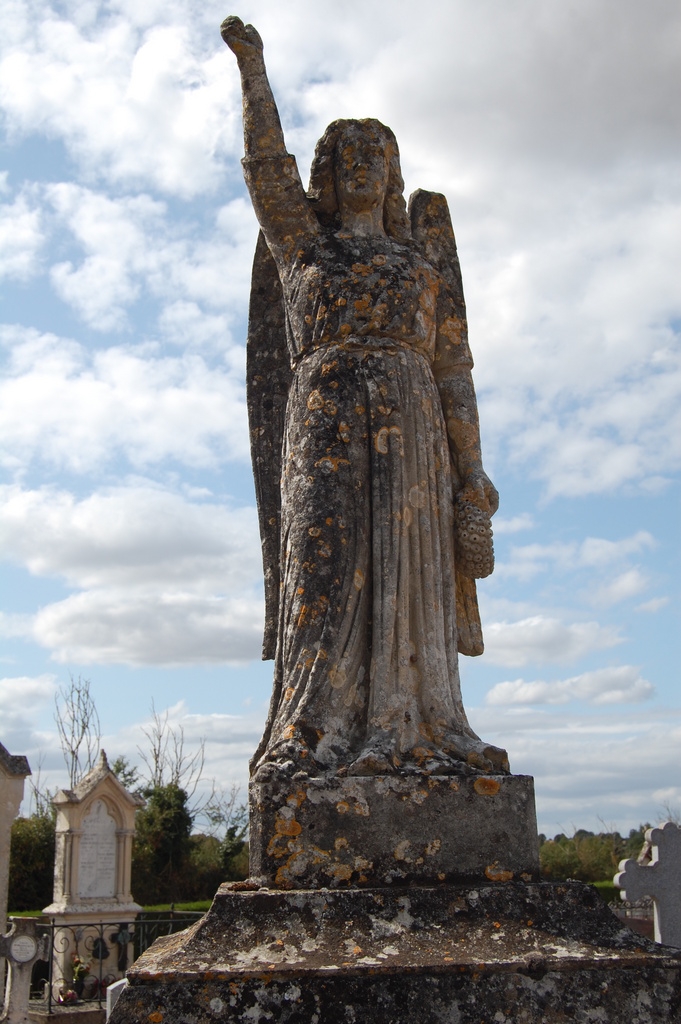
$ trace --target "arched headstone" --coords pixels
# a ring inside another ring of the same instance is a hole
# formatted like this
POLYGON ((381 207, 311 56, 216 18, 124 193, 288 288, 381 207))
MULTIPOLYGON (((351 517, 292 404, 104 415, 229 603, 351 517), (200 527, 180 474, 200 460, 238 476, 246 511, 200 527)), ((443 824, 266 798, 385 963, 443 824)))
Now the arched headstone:
MULTIPOLYGON (((51 917, 60 930, 60 940, 55 945, 55 962, 53 966, 53 994, 72 983, 72 955, 86 953, 97 961, 97 973, 103 978, 121 977, 119 950, 111 936, 128 930, 141 908, 133 899, 131 891, 131 862, 135 812, 145 801, 125 790, 109 766, 103 750, 98 763, 74 789, 59 791, 53 801, 57 811, 55 873, 53 903, 42 911, 51 917)), ((132 948, 128 942, 126 961, 130 959, 132 948)))

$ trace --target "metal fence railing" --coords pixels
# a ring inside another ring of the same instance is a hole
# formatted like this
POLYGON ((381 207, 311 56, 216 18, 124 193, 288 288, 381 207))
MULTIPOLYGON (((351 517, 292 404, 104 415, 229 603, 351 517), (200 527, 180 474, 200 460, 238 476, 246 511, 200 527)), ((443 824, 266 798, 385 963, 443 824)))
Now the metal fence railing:
POLYGON ((85 1003, 102 1008, 106 1002, 106 989, 113 982, 123 977, 128 966, 160 936, 181 931, 203 916, 201 912, 169 910, 165 912, 139 914, 134 922, 111 923, 87 921, 58 923, 53 919, 37 921, 37 934, 49 936, 47 961, 39 960, 34 964, 31 982, 31 1004, 39 1003, 49 1013, 58 1012, 60 1007, 75 1003, 85 1003))

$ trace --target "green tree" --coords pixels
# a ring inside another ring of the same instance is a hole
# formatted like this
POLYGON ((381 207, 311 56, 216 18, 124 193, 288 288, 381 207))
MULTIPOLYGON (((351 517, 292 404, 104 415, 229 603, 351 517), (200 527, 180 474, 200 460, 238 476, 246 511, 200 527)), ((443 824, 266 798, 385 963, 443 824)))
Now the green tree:
POLYGON ((139 770, 131 764, 129 759, 124 755, 118 755, 111 764, 110 768, 117 777, 123 787, 129 791, 136 793, 140 792, 140 777, 139 770))
POLYGON ((541 873, 544 878, 555 881, 570 878, 575 878, 579 867, 579 860, 574 842, 565 835, 560 834, 553 839, 546 840, 540 848, 540 861, 541 873))
POLYGON ((188 869, 191 849, 191 831, 193 820, 187 806, 187 792, 173 782, 163 786, 157 786, 143 792, 148 802, 146 807, 138 812, 136 819, 136 834, 133 844, 132 877, 133 894, 140 903, 149 904, 178 901, 183 898, 183 876, 188 869))
POLYGON ((248 844, 247 840, 248 824, 248 808, 242 804, 233 808, 223 839, 220 844, 221 858, 221 864, 224 875, 223 880, 238 880, 246 877, 248 873, 248 844))
POLYGON ((643 846, 646 841, 645 836, 646 831, 651 827, 650 823, 646 823, 641 825, 636 829, 631 829, 626 840, 623 841, 623 847, 622 858, 637 858, 641 852, 643 846))
POLYGON ((559 833, 552 839, 543 841, 540 846, 540 863, 542 876, 551 880, 565 880, 569 878, 589 882, 612 880, 622 859, 638 856, 645 838, 645 831, 648 825, 642 825, 637 829, 632 829, 625 840, 617 831, 603 832, 598 834, 582 829, 576 830, 572 837, 559 833))
POLYGON ((8 906, 10 912, 41 909, 52 902, 53 890, 55 847, 55 818, 50 812, 15 818, 12 825, 10 859, 8 906))

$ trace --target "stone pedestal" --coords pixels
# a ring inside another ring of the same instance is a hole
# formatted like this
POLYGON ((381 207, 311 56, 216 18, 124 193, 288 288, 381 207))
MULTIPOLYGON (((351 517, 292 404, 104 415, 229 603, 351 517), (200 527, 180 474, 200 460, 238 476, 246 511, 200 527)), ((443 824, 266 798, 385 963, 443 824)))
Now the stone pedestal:
POLYGON ((533 780, 526 776, 474 776, 465 777, 385 776, 357 778, 274 779, 250 785, 250 869, 253 879, 276 888, 306 888, 450 882, 538 880, 539 862, 533 780))
POLYGON ((114 1010, 110 1024, 213 1024, 218 1021, 245 1024, 541 1024, 644 1024, 681 1022, 681 955, 633 934, 610 911, 593 888, 579 883, 554 884, 537 882, 538 860, 532 779, 521 777, 387 777, 275 780, 251 785, 253 879, 221 886, 209 913, 187 931, 159 939, 128 972, 129 982, 114 1010))
POLYGON ((112 1024, 164 1024, 234 1022, 293 1024, 486 1024, 566 1024, 572 1022, 607 1024, 671 1024, 681 1021, 681 954, 641 938, 622 926, 591 887, 578 883, 506 883, 476 886, 449 885, 340 890, 239 891, 237 886, 222 885, 207 916, 185 932, 159 939, 128 972, 130 986, 124 990, 111 1018, 112 1024))

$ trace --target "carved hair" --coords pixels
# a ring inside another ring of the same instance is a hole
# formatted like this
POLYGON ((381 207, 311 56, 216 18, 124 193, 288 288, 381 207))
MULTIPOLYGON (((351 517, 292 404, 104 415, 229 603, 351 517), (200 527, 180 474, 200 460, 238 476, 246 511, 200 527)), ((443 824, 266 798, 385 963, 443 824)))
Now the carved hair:
POLYGON ((386 234, 398 240, 405 240, 411 236, 409 220, 403 194, 404 184, 401 172, 398 145, 393 131, 375 118, 361 119, 338 119, 330 124, 317 144, 312 164, 308 197, 319 220, 326 227, 338 227, 340 223, 339 205, 335 187, 334 168, 339 146, 345 136, 358 130, 372 137, 378 148, 388 156, 388 180, 383 209, 383 221, 386 234))

